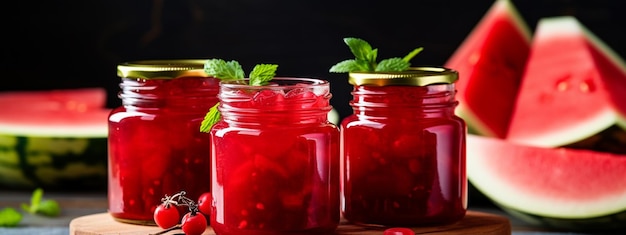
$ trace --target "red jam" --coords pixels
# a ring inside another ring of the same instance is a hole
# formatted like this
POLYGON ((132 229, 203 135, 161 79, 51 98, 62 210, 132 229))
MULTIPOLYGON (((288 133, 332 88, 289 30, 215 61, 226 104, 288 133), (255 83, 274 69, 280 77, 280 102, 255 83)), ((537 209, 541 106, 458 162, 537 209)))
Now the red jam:
POLYGON ((331 110, 329 85, 326 81, 311 79, 287 78, 273 78, 272 84, 264 86, 251 86, 235 82, 222 82, 220 94, 222 121, 216 123, 211 130, 212 142, 212 184, 213 207, 210 224, 218 235, 246 234, 252 235, 311 234, 331 234, 339 224, 339 129, 327 120, 327 114, 331 110))
POLYGON ((464 121, 453 113, 458 101, 454 100, 456 73, 450 70, 430 68, 424 71, 417 69, 402 77, 396 74, 397 78, 380 78, 381 74, 373 74, 351 77, 350 82, 354 85, 352 105, 354 113, 341 122, 341 144, 343 161, 342 178, 343 214, 348 221, 359 224, 371 224, 387 226, 416 226, 450 224, 464 218, 467 206, 467 185, 465 165, 465 143, 466 127, 464 121), (433 83, 428 83, 429 79, 440 79, 433 83), (440 80, 447 75, 452 78, 440 80))
POLYGON ((189 198, 198 198, 202 193, 210 191, 210 135, 199 131, 201 123, 206 113, 217 101, 217 94, 219 90, 219 80, 201 76, 202 62, 192 64, 188 71, 183 65, 171 65, 169 61, 165 64, 158 64, 119 65, 118 71, 122 77, 120 97, 123 105, 113 110, 109 117, 109 134, 108 211, 117 221, 142 224, 153 224, 153 212, 161 202, 161 198, 185 190, 189 198))

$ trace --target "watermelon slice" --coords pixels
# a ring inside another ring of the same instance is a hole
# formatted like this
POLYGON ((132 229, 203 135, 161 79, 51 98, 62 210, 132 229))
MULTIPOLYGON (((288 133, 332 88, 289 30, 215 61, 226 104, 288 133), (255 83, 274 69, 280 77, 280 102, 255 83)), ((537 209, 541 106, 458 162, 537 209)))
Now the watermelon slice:
POLYGON ((107 122, 110 109, 105 108, 106 98, 106 91, 101 88, 82 88, 76 89, 33 91, 13 91, 0 93, 0 106, 2 110, 0 114, 0 186, 15 188, 33 189, 37 187, 48 189, 105 189, 106 183, 107 141, 107 122))
POLYGON ((511 120, 507 139, 514 142, 538 146, 562 146, 584 140, 614 125, 626 127, 626 65, 621 58, 573 17, 569 16, 542 18, 538 24, 533 43, 532 49, 511 120))
POLYGON ((483 135, 504 138, 508 129, 509 121, 524 68, 530 49, 531 35, 530 31, 512 3, 507 0, 497 0, 446 63, 445 66, 458 71, 460 78, 456 84, 458 92, 456 96, 459 101, 459 105, 456 110, 457 115, 466 120, 471 133, 477 133, 483 135))
POLYGON ((495 138, 471 135, 467 138, 467 169, 469 181, 482 193, 506 210, 526 221, 563 229, 612 229, 626 226, 626 156, 592 151, 561 148, 547 148, 521 145, 495 138))

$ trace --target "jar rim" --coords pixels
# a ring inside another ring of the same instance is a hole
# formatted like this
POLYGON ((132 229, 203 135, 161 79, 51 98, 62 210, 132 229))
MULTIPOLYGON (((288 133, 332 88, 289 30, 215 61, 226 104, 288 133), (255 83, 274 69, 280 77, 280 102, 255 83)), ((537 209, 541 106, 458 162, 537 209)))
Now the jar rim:
POLYGON ((443 67, 412 67, 405 71, 389 72, 349 72, 349 83, 353 85, 380 86, 402 85, 407 86, 424 86, 436 84, 450 84, 455 83, 458 79, 458 72, 455 70, 443 67))
POLYGON ((207 60, 203 59, 171 59, 169 60, 142 60, 125 62, 117 66, 117 75, 122 78, 162 79, 171 79, 190 76, 199 77, 210 77, 204 71, 204 65, 207 60))

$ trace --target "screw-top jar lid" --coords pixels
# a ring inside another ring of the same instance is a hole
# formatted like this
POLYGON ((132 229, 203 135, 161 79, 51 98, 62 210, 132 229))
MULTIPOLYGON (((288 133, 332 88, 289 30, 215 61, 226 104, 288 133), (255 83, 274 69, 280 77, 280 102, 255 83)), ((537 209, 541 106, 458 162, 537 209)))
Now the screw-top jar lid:
POLYGON ((349 83, 353 85, 366 86, 389 86, 393 85, 414 86, 423 86, 435 84, 450 84, 456 82, 458 79, 458 72, 454 70, 442 67, 413 67, 406 71, 396 72, 349 72, 349 83))
POLYGON ((147 60, 127 62, 117 66, 117 76, 124 78, 132 78, 155 79, 170 79, 187 76, 208 77, 208 75, 203 71, 206 60, 196 59, 180 59, 178 60, 147 60))

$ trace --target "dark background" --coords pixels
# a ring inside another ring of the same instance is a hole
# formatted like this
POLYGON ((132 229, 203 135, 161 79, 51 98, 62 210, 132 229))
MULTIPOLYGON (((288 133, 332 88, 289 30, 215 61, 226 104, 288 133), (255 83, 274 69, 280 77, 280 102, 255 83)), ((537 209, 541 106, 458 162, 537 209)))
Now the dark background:
MULTIPOLYGON (((1 8, 2 54, 0 90, 33 90, 90 87, 102 87, 107 88, 110 108, 118 105, 117 91, 119 79, 116 75, 116 65, 126 61, 146 59, 205 58, 219 58, 239 61, 248 72, 255 63, 279 63, 278 75, 322 78, 332 81, 333 103, 343 117, 351 112, 348 104, 350 88, 345 74, 332 74, 327 71, 335 63, 353 57, 341 38, 358 37, 366 40, 379 50, 379 58, 403 56, 409 51, 420 46, 426 49, 411 62, 415 65, 443 65, 494 2, 489 0, 387 0, 383 1, 329 0, 83 0, 40 1, 12 1, 1 8)), ((607 0, 512 0, 532 31, 541 17, 573 15, 622 57, 626 57, 626 13, 623 1, 607 0)))

